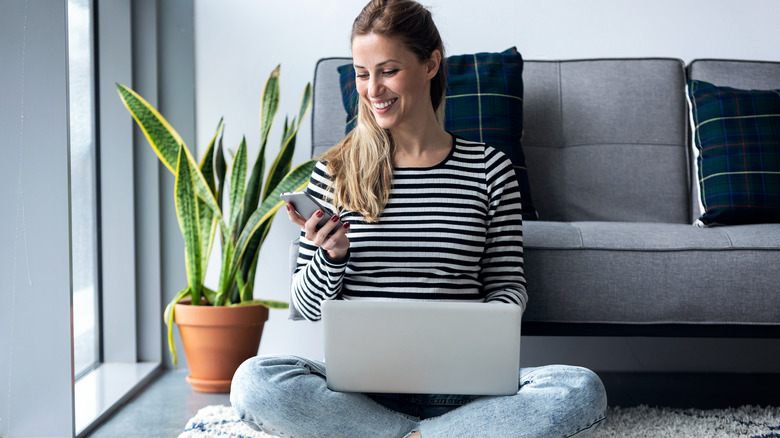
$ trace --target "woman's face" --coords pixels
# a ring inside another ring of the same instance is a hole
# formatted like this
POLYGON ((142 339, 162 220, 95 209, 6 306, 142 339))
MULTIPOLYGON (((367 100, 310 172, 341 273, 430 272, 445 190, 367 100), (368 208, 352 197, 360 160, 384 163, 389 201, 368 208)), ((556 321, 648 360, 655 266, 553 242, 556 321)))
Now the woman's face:
POLYGON ((432 113, 433 109, 430 96, 430 81, 435 75, 439 67, 438 50, 428 61, 420 62, 414 54, 399 41, 374 34, 353 37, 352 45, 353 62, 356 74, 356 87, 360 97, 371 109, 380 127, 391 130, 408 126, 416 122, 420 123, 428 121, 426 112, 432 113))

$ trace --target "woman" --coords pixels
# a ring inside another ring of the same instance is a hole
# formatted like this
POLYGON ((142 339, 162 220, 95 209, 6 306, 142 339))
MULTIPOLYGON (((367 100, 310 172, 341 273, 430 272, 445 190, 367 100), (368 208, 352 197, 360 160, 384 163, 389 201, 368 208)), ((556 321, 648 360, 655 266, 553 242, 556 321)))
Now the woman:
MULTIPOLYGON (((354 21, 351 40, 359 103, 357 128, 323 156, 314 171, 307 190, 339 214, 318 230, 321 211, 305 219, 288 206, 288 217, 302 228, 301 245, 293 287, 293 304, 309 320, 319 320, 322 300, 335 299, 439 300, 497 302, 525 307, 527 299, 523 270, 520 195, 512 166, 505 155, 488 146, 459 139, 444 131, 436 119, 446 88, 443 44, 429 12, 413 0, 372 0, 354 21)), ((234 376, 231 401, 243 420, 256 429, 281 436, 304 437, 551 437, 588 436, 604 419, 607 398, 596 374, 578 367, 552 366, 521 370, 517 395, 502 397, 340 393, 327 390, 324 363, 288 355, 252 358, 241 366, 234 376)))

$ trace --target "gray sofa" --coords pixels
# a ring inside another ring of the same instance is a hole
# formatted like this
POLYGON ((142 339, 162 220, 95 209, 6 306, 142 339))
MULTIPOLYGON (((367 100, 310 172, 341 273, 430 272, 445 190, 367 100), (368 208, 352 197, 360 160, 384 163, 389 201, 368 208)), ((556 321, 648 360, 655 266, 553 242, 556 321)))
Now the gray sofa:
MULTIPOLYGON (((523 143, 533 200, 540 220, 524 222, 525 272, 530 300, 524 318, 524 334, 609 335, 780 336, 780 223, 702 228, 691 225, 699 215, 698 190, 694 175, 688 107, 684 90, 688 77, 727 86, 760 89, 780 88, 780 63, 710 60, 697 60, 686 66, 680 59, 594 59, 559 61, 524 61, 523 143)), ((312 156, 320 155, 344 135, 345 119, 336 67, 351 62, 349 58, 320 59, 315 71, 312 119, 312 156)))

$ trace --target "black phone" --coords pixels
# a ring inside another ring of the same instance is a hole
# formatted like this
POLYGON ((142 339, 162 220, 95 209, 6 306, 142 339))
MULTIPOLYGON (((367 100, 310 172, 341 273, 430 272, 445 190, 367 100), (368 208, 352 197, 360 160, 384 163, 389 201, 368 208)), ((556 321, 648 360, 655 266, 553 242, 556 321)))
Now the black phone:
MULTIPOLYGON (((332 213, 316 199, 307 193, 303 192, 287 192, 281 194, 280 197, 286 202, 292 205, 295 210, 304 218, 308 220, 317 210, 323 211, 324 215, 317 225, 317 229, 321 228, 326 222, 332 218, 332 213)), ((333 232, 343 225, 340 221, 332 231, 333 232)))

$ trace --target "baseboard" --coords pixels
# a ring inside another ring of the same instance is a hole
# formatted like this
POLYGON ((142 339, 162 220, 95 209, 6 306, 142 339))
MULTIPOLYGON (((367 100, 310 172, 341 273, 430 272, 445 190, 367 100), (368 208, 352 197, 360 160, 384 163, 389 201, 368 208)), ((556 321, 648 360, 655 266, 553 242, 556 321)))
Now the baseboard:
POLYGON ((686 408, 713 409, 750 405, 767 406, 780 406, 780 373, 774 374, 708 373, 654 373, 632 372, 598 372, 607 390, 609 406, 629 407, 641 405, 686 408))

